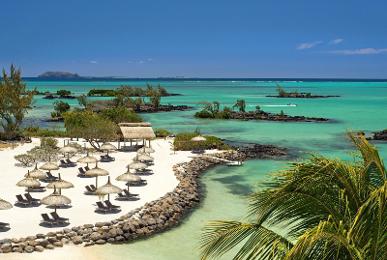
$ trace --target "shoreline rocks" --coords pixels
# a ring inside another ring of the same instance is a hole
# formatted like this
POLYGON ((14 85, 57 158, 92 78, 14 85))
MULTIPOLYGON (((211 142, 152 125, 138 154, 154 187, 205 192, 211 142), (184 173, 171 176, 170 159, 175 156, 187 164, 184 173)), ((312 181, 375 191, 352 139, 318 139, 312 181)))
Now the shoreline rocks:
POLYGON ((243 120, 258 120, 273 121, 294 122, 327 122, 331 119, 316 117, 294 116, 290 116, 285 114, 275 114, 269 113, 262 111, 237 112, 236 112, 234 111, 230 113, 230 119, 243 120))
MULTIPOLYGON (((69 244, 89 246, 110 243, 124 243, 138 239, 142 239, 169 229, 180 224, 183 218, 189 214, 199 203, 202 197, 201 186, 199 180, 201 174, 215 165, 219 164, 219 160, 215 160, 200 158, 195 158, 189 162, 177 164, 173 166, 174 173, 179 182, 175 189, 157 200, 146 203, 145 205, 119 217, 111 221, 103 222, 98 222, 94 224, 85 224, 80 226, 76 226, 45 234, 39 234, 22 238, 4 239, 0 241, 0 253, 5 253, 16 252, 25 253, 40 252, 46 249, 52 249, 69 244)), ((244 156, 239 153, 234 151, 229 151, 216 154, 217 157, 231 160, 244 156)))
POLYGON ((268 95, 265 97, 282 98, 305 98, 309 99, 318 98, 334 98, 341 97, 338 95, 313 95, 309 93, 289 93, 286 95, 268 95))
POLYGON ((387 129, 385 129, 380 131, 374 132, 373 133, 372 137, 368 137, 367 139, 369 140, 386 141, 387 141, 387 129))

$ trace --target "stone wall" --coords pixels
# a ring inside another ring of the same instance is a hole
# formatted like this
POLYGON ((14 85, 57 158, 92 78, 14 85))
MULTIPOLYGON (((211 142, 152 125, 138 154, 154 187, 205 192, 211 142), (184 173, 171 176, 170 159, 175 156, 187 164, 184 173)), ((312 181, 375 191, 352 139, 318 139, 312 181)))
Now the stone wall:
MULTIPOLYGON (((154 234, 166 230, 179 224, 183 217, 187 215, 199 202, 201 198, 199 183, 198 179, 202 173, 220 162, 210 159, 195 158, 189 162, 175 165, 173 169, 176 177, 180 181, 176 188, 159 199, 148 203, 114 220, 106 222, 100 222, 93 224, 87 224, 44 234, 39 234, 22 238, 4 239, 0 241, 0 253, 7 253, 11 252, 30 253, 36 251, 40 252, 46 249, 52 249, 63 246, 70 243, 77 245, 91 246, 96 244, 117 243, 123 243, 141 238, 145 238, 154 234)), ((232 160, 236 158, 241 158, 239 154, 235 152, 216 153, 216 156, 232 160)))

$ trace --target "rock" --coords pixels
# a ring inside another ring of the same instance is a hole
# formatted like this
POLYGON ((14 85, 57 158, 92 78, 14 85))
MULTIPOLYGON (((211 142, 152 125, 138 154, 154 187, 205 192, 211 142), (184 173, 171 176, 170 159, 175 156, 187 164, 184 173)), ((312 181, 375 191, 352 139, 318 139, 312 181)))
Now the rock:
POLYGON ((90 239, 94 241, 96 241, 100 239, 101 237, 100 233, 96 232, 94 232, 90 235, 90 239))
POLYGON ((4 253, 8 253, 12 251, 12 245, 9 243, 5 243, 0 246, 2 247, 0 247, 2 252, 4 253))
POLYGON ((34 247, 32 246, 26 246, 24 249, 24 251, 28 253, 32 253, 34 251, 34 247))
POLYGON ((52 244, 48 244, 45 248, 49 249, 53 249, 56 247, 52 244))
POLYGON ((120 242, 122 242, 126 239, 122 236, 117 236, 115 239, 115 241, 120 242))
POLYGON ((48 240, 44 239, 36 239, 37 244, 43 247, 45 247, 49 244, 48 240))
POLYGON ((35 247, 35 251, 40 252, 44 251, 44 247, 38 245, 36 246, 35 247))
POLYGON ((63 243, 61 241, 57 241, 52 244, 56 247, 63 247, 63 243))
POLYGON ((12 250, 14 252, 22 253, 23 251, 22 247, 16 246, 17 247, 13 247, 12 250))
POLYGON ((75 236, 73 237, 72 238, 72 242, 76 245, 83 243, 82 237, 80 236, 75 236))
POLYGON ((95 242, 95 243, 101 245, 106 243, 106 241, 102 239, 100 239, 95 242))

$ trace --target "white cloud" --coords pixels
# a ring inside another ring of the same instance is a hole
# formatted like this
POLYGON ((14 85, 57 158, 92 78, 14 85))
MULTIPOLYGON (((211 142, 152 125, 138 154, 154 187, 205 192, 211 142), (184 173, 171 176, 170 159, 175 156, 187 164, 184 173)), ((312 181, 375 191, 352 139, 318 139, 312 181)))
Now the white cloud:
POLYGON ((297 46, 298 51, 299 50, 303 50, 312 48, 322 43, 322 41, 314 41, 316 42, 312 42, 302 43, 297 46))
POLYGON ((375 49, 377 48, 360 48, 362 49, 344 50, 337 50, 329 51, 329 53, 341 55, 367 55, 380 54, 387 53, 387 48, 375 49))
POLYGON ((151 58, 147 58, 147 59, 148 62, 152 62, 154 60, 151 58))
POLYGON ((334 45, 336 45, 341 43, 345 40, 341 38, 336 38, 338 39, 334 39, 329 42, 329 44, 334 45))
POLYGON ((98 62, 94 60, 88 61, 92 64, 98 64, 98 62))
POLYGON ((143 60, 138 61, 139 64, 144 64, 146 62, 143 60))

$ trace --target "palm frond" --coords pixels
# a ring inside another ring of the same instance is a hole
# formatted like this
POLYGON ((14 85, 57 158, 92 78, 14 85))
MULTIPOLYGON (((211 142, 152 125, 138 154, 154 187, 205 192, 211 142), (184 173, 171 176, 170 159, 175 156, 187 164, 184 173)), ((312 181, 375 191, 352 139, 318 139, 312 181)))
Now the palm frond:
POLYGON ((234 258, 239 260, 246 259, 254 259, 259 257, 259 259, 279 259, 292 244, 284 238, 272 231, 262 226, 251 223, 243 223, 235 221, 214 221, 205 226, 201 239, 202 259, 215 258, 224 254, 234 248, 238 245, 242 245, 240 249, 236 254, 234 258))

